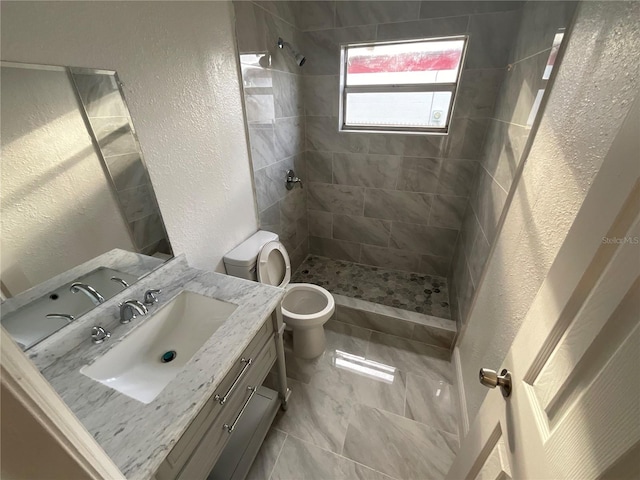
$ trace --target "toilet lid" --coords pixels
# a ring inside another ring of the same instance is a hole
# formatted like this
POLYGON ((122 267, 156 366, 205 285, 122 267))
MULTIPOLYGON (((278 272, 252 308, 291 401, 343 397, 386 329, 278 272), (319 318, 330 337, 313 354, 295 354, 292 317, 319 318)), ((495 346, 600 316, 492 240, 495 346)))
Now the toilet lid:
POLYGON ((264 245, 259 254, 257 264, 257 274, 259 282, 266 284, 280 287, 284 287, 289 284, 291 277, 291 268, 289 256, 283 244, 278 241, 271 241, 264 245))

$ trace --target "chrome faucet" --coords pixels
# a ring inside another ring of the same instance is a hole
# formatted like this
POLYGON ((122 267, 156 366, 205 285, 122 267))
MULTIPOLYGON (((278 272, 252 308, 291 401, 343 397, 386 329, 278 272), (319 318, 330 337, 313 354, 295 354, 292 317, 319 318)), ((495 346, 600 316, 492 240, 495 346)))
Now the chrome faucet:
POLYGON ((286 173, 286 189, 288 190, 292 190, 295 186, 296 183, 300 184, 300 187, 303 188, 302 180, 296 176, 295 171, 293 170, 288 170, 286 173))
POLYGON ((78 282, 74 282, 70 287, 70 291, 73 293, 82 292, 97 306, 104 302, 105 298, 96 290, 92 287, 90 285, 78 282))
POLYGON ((113 276, 115 277, 111 277, 110 280, 120 284, 125 288, 129 288, 129 284, 123 279, 118 277, 113 276))
POLYGON ((138 315, 145 315, 148 311, 146 306, 137 300, 133 299, 125 301, 119 305, 120 309, 120 323, 124 324, 128 323, 133 319, 137 318, 138 315))

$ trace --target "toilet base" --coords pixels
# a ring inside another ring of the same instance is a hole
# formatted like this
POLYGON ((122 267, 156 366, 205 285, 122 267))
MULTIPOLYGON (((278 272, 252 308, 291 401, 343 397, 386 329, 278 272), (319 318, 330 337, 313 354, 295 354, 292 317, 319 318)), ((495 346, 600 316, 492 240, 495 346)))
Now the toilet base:
POLYGON ((318 357, 324 352, 326 344, 325 334, 323 325, 319 325, 318 327, 298 329, 299 328, 293 328, 293 352, 296 357, 307 359, 312 359, 318 357))

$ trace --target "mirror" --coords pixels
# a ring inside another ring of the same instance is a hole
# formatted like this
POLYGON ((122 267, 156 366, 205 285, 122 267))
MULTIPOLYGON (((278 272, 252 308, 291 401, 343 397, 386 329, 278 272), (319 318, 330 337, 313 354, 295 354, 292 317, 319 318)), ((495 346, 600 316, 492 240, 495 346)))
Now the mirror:
POLYGON ((147 274, 173 255, 118 76, 114 71, 0 62, 1 96, 1 220, 2 256, 0 285, 2 298, 2 325, 26 349, 50 335, 147 274))

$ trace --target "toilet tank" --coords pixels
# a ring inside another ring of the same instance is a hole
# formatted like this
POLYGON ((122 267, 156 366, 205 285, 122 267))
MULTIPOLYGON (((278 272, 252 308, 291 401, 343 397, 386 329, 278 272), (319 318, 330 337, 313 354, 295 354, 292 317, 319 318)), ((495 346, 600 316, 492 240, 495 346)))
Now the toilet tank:
POLYGON ((256 263, 258 255, 265 244, 269 242, 279 240, 279 236, 271 232, 259 230, 254 234, 225 255, 223 259, 226 271, 228 275, 234 276, 250 280, 257 281, 256 263))

